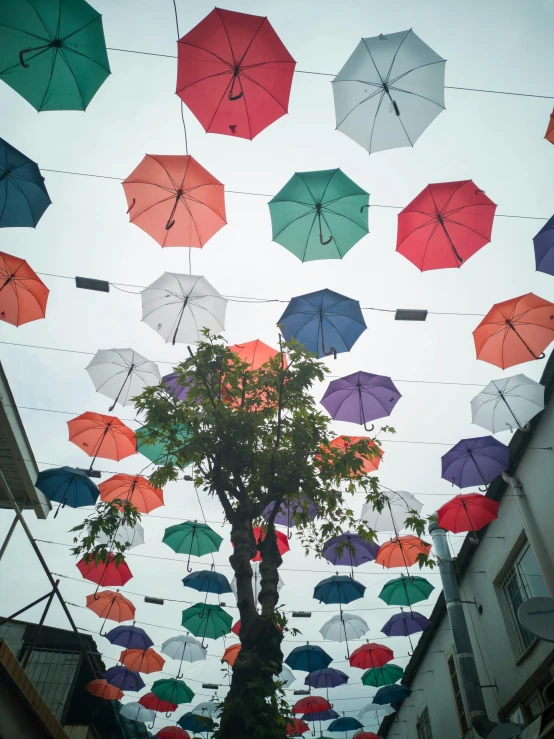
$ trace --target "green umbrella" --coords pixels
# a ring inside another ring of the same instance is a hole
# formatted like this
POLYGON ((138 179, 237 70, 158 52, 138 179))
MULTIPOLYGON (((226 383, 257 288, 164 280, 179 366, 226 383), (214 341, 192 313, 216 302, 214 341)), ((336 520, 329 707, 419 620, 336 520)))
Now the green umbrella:
POLYGON ((380 668, 369 669, 362 675, 362 683, 367 686, 375 687, 379 687, 390 684, 396 683, 404 674, 404 670, 400 667, 393 664, 389 663, 380 668))
POLYGON ((91 100, 110 72, 102 24, 101 15, 84 0, 17 0, 0 3, 0 78, 17 92, 39 111, 52 110, 85 110, 91 100))
POLYGON ((427 599, 434 588, 429 581, 422 577, 416 576, 407 577, 402 575, 398 578, 391 580, 386 583, 378 597, 389 605, 410 606, 419 602, 427 599))
POLYGON ((231 633, 232 617, 218 605, 214 605, 199 603, 182 612, 182 626, 189 630, 193 635, 202 637, 202 647, 205 638, 217 639, 226 634, 231 633))
POLYGON ((152 686, 151 691, 159 699, 166 702, 181 705, 179 704, 190 703, 194 697, 194 692, 181 680, 172 678, 170 679, 160 679, 155 681, 152 686))
POLYGON ((165 530, 163 540, 161 540, 177 553, 188 554, 187 571, 192 573, 192 568, 190 568, 190 562, 191 554, 198 557, 218 551, 223 540, 223 538, 218 534, 208 525, 196 522, 187 521, 187 522, 169 527, 165 530))
MULTIPOLYGON (((135 434, 137 447, 137 451, 156 465, 175 464, 177 459, 175 455, 167 452, 167 443, 169 439, 164 440, 162 434, 151 427, 144 426, 136 430, 135 434)), ((178 440, 184 442, 192 436, 186 426, 182 425, 174 428, 178 434, 178 440)))
POLYGON ((339 169, 296 173, 285 186, 269 203, 272 225, 272 238, 299 258, 302 262, 325 259, 340 259, 362 238, 368 233, 368 210, 369 194, 357 185, 339 169))

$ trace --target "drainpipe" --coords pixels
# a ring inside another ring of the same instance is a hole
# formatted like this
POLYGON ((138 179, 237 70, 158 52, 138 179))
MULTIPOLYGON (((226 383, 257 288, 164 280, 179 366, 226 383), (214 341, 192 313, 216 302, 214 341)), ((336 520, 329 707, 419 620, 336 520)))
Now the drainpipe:
POLYGON ((534 517, 529 505, 527 497, 524 492, 523 486, 519 479, 504 472, 502 476, 505 482, 509 484, 515 497, 518 508, 524 524, 528 540, 536 556, 540 568, 544 576, 550 594, 554 597, 554 569, 544 545, 543 540, 539 531, 534 517))
POLYGON ((429 526, 429 531, 432 537, 434 549, 438 560, 446 607, 453 636, 455 649, 458 662, 462 686, 466 700, 469 714, 469 720, 472 727, 482 739, 486 739, 489 734, 497 725, 488 718, 475 660, 463 609, 454 563, 449 549, 445 530, 439 527, 437 523, 431 522, 429 526))

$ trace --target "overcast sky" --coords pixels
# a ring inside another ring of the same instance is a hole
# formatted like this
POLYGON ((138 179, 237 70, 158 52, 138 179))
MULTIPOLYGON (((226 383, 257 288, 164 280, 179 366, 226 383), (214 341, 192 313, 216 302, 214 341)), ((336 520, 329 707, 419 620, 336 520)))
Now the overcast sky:
MULTIPOLYGON (((330 77, 295 74, 288 114, 251 141, 207 134, 186 108, 190 153, 231 190, 275 194, 295 172, 339 167, 370 194, 370 204, 405 206, 429 183, 471 178, 499 206, 490 243, 459 269, 422 273, 395 251, 397 210, 373 207, 369 212, 370 233, 341 260, 303 263, 272 240, 267 197, 226 194, 228 224, 201 250, 192 250, 192 268, 225 295, 282 299, 328 287, 359 300, 365 308, 423 308, 440 313, 483 314, 495 303, 530 291, 554 300, 554 278, 535 272, 532 238, 544 221, 503 217, 499 214, 549 218, 552 214, 554 148, 543 139, 553 100, 446 90, 446 109, 413 147, 371 155, 336 130, 330 77)), ((554 1, 538 0, 530 4, 509 0, 467 0, 463 3, 355 0, 282 0, 278 3, 238 0, 229 9, 267 16, 302 70, 336 73, 363 37, 411 29, 447 61, 446 85, 552 95, 554 1)), ((471 423, 470 400, 486 382, 503 376, 502 370, 476 360, 472 336, 480 315, 430 315, 425 323, 396 323, 392 313, 365 310, 368 327, 351 352, 327 363, 337 377, 359 370, 392 376, 403 395, 390 420, 398 435, 387 440, 379 477, 391 489, 408 490, 424 502, 423 514, 430 514, 458 491, 440 478, 440 458, 458 439, 487 433, 471 423)), ((0 357, 18 404, 48 410, 20 410, 39 466, 89 464, 87 456, 67 440, 66 420, 89 409, 106 413, 111 402, 96 393, 84 368, 98 348, 131 347, 159 364, 163 375, 186 354, 184 346, 167 346, 141 319, 140 296, 113 289, 107 294, 77 290, 72 279, 43 277, 51 291, 46 319, 17 328, 1 323, 1 340, 74 351, 78 353, 3 345, 0 357)), ((112 73, 85 112, 38 113, 9 87, 0 84, 0 135, 45 168, 126 178, 146 154, 184 154, 184 136, 175 89, 176 60, 109 51, 112 73)), ((128 222, 124 192, 119 182, 44 172, 52 203, 36 229, 4 229, 0 249, 25 258, 37 272, 73 277, 79 275, 144 287, 165 271, 188 272, 188 249, 162 249, 148 235, 128 222)), ((158 645, 180 630, 180 611, 197 598, 180 584, 187 567, 161 541, 165 527, 186 519, 203 519, 194 491, 188 482, 166 486, 166 505, 143 519, 148 543, 127 559, 134 576, 125 589, 137 606, 137 618, 158 645), (163 607, 143 604, 142 593, 167 599, 163 607)), ((96 0, 95 7, 102 13, 107 47, 176 54, 176 30, 171 0, 96 0)), ((66 546, 71 540, 68 529, 83 519, 83 512, 65 509, 56 520, 28 519, 52 570, 65 576, 60 586, 78 625, 93 632, 108 667, 114 665, 120 651, 98 635, 101 621, 82 606, 95 587, 81 578, 66 546)), ((318 629, 336 610, 309 597, 316 582, 335 571, 325 560, 305 559, 295 540, 283 563, 282 607, 313 611, 312 619, 292 622, 303 632, 294 642, 321 640, 318 629)), ((0 566, 5 612, 13 612, 48 590, 48 584, 28 543, 18 530, 0 566)), ((231 344, 257 338, 276 345, 276 323, 285 305, 229 302, 225 335, 231 344)), ((380 628, 395 611, 376 598, 385 581, 400 574, 368 564, 355 574, 367 586, 366 597, 347 608, 368 620, 370 639, 381 639, 380 628)), ((347 667, 344 646, 329 641, 324 647, 351 677, 351 685, 334 690, 336 710, 356 713, 375 692, 360 685, 361 671, 347 667)), ((219 659, 225 643, 210 642, 207 663, 187 669, 186 679, 201 701, 210 697, 197 681, 223 682, 219 659)), ((199 22, 214 6, 201 0, 178 3, 181 36, 199 22)), ((146 462, 137 455, 120 462, 101 461, 95 466, 110 472, 138 472, 146 462)), ((204 516, 228 540, 219 505, 203 496, 204 516)), ((409 645, 401 639, 383 641, 395 650, 395 664, 407 665, 409 645)), ((545 363, 533 362, 505 372, 539 378, 545 363)), ((231 578, 227 540, 215 558, 218 569, 231 578)), ((65 618, 56 604, 46 623, 66 627, 65 618)), ((0 517, 0 537, 6 532, 13 515, 5 510, 0 517)), ((132 406, 116 413, 136 429, 132 406)), ((357 433, 358 426, 336 423, 337 433, 357 433)), ((429 616, 434 598, 416 608, 429 616)), ((176 674, 178 664, 168 661, 164 672, 176 674)), ((25 616, 38 621, 40 607, 25 616)), ((438 574, 428 573, 438 591, 438 574)), ((296 645, 286 638, 285 654, 296 645)), ((212 564, 208 557, 194 567, 212 564)), ((315 389, 319 400, 325 385, 315 389)), ((509 432, 497 438, 508 443, 509 432)))

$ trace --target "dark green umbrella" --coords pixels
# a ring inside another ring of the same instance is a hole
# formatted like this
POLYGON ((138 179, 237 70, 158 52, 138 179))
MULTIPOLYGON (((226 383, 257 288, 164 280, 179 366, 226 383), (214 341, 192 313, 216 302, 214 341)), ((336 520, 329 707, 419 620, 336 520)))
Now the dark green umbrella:
POLYGON ((190 703, 194 697, 194 692, 181 680, 172 678, 170 679, 160 679, 155 681, 152 686, 151 691, 157 698, 168 703, 179 704, 190 703))
POLYGON ((190 568, 190 562, 191 554, 198 557, 218 551, 223 540, 223 538, 218 534, 208 525, 196 522, 187 521, 187 522, 169 527, 165 530, 163 540, 161 540, 177 553, 188 554, 187 571, 192 573, 192 568, 190 568))
MULTIPOLYGON (((149 426, 144 426, 136 430, 135 434, 136 438, 137 451, 156 465, 175 464, 177 461, 177 457, 167 451, 167 444, 171 441, 173 446, 173 440, 149 426)), ((184 442, 191 437, 191 433, 184 424, 173 428, 177 436, 177 440, 184 442)))
POLYGON ((368 233, 368 210, 369 194, 350 179, 339 169, 296 173, 282 189, 269 203, 272 225, 272 238, 303 261, 327 259, 340 259, 362 238, 368 233))
POLYGON ((231 632, 232 621, 232 617, 218 605, 214 605, 199 603, 182 612, 182 626, 189 630, 195 636, 202 637, 202 646, 204 646, 204 639, 207 638, 217 639, 231 632))
POLYGON ((17 92, 39 111, 54 110, 85 110, 91 100, 110 72, 102 24, 101 15, 84 0, 17 0, 0 3, 0 78, 17 92))
POLYGON ((367 686, 376 687, 380 687, 384 685, 395 683, 403 676, 404 671, 400 666, 389 663, 382 667, 367 670, 362 677, 362 683, 367 686))
POLYGON ((378 597, 389 605, 410 606, 428 598, 434 587, 429 581, 422 577, 416 576, 407 577, 402 575, 398 578, 391 580, 386 583, 378 597))

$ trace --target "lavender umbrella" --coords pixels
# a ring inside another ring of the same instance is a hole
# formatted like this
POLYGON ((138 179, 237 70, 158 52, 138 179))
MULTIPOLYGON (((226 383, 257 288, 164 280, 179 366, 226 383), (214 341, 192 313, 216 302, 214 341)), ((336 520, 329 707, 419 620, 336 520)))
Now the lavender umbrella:
POLYGON ((346 421, 363 425, 366 431, 372 431, 374 427, 367 428, 367 422, 383 417, 389 416, 397 402, 402 397, 391 378, 364 372, 359 372, 331 381, 321 401, 322 404, 334 420, 346 421))
POLYGON ((102 675, 107 682, 123 691, 132 692, 137 692, 144 688, 145 684, 138 672, 132 671, 125 667, 117 667, 115 666, 109 669, 102 675))
POLYGON ((350 566, 353 577, 353 568, 361 565, 367 562, 374 561, 377 555, 379 548, 379 544, 374 544, 354 533, 347 532, 325 542, 323 549, 322 554, 328 561, 335 565, 350 566))
POLYGON ((313 721, 318 721, 322 722, 337 718, 339 717, 339 714, 335 711, 331 709, 328 709, 324 711, 308 714, 304 714, 301 719, 308 722, 313 721))
POLYGON ((430 621, 421 614, 415 611, 405 612, 401 608, 401 613, 393 615, 380 630, 389 637, 396 636, 407 636, 410 643, 410 647, 413 652, 413 646, 410 637, 412 634, 421 632, 429 626, 430 621))
MULTIPOLYGON (((184 386, 180 384, 179 373, 174 372, 162 377, 162 381, 167 385, 171 393, 177 400, 184 401, 189 393, 190 389, 189 385, 184 386)), ((193 377, 188 378, 192 383, 193 377)))
POLYGON ((533 239, 534 245, 536 265, 536 270, 554 276, 554 216, 552 216, 546 224, 542 228, 533 239))
POLYGON ((486 486, 499 475, 506 470, 509 464, 509 448, 491 436, 486 436, 462 440, 458 443, 442 457, 442 478, 461 488, 482 484, 486 486))
POLYGON ((125 649, 133 649, 146 650, 153 645, 153 642, 143 629, 135 626, 124 625, 116 627, 104 635, 111 643, 122 647, 125 649))
MULTIPOLYGON (((294 516, 305 511, 310 521, 316 518, 318 510, 316 504, 302 496, 293 502, 286 498, 281 504, 278 512, 275 518, 275 524, 287 527, 289 540, 293 535, 289 531, 297 525, 294 520, 294 516)), ((266 506, 262 513, 263 518, 268 521, 274 507, 275 503, 271 503, 266 506)))

